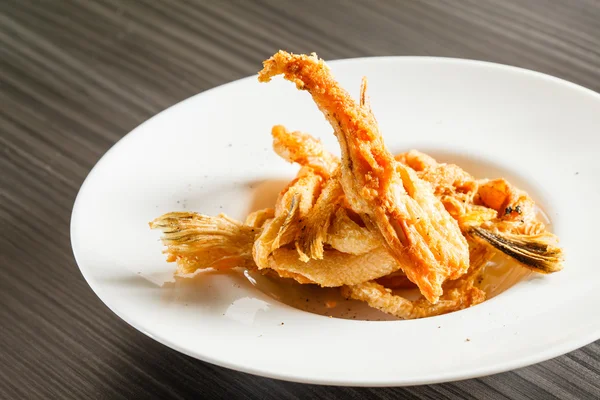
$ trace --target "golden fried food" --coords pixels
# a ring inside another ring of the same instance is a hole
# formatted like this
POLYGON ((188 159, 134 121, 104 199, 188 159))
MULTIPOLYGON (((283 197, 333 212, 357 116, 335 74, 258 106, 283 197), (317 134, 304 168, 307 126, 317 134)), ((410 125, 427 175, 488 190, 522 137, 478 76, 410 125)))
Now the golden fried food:
POLYGON ((469 230, 469 234, 476 238, 481 239, 516 260, 524 266, 537 272, 548 273, 556 272, 562 270, 563 253, 561 248, 557 246, 558 238, 553 234, 547 231, 545 225, 538 219, 534 202, 527 193, 514 187, 502 178, 493 180, 483 180, 479 182, 478 197, 474 200, 498 212, 495 218, 486 221, 479 226, 469 230))
POLYGON ((258 210, 249 214, 246 218, 244 224, 250 226, 254 228, 260 228, 269 220, 274 218, 275 214, 275 210, 272 208, 267 208, 265 209, 258 210))
POLYGON ((318 175, 309 167, 303 167, 300 171, 298 177, 289 184, 280 194, 277 201, 275 209, 275 217, 271 220, 266 221, 262 232, 254 243, 253 250, 253 256, 259 269, 268 268, 268 256, 274 251, 280 247, 294 241, 298 231, 298 226, 297 222, 302 218, 304 218, 312 207, 322 182, 322 177, 318 175))
POLYGON ((435 194, 450 214, 456 220, 463 231, 468 227, 481 225, 485 221, 495 218, 496 212, 492 209, 474 204, 474 199, 478 192, 478 183, 475 178, 454 164, 439 163, 432 157, 424 153, 414 150, 396 155, 395 159, 415 170, 421 179, 431 184, 435 194))
POLYGON ((300 228, 296 243, 296 248, 300 256, 300 260, 306 262, 310 259, 318 260, 323 259, 324 250, 323 247, 332 218, 339 207, 344 194, 342 188, 339 178, 339 173, 334 173, 333 177, 327 180, 315 204, 307 214, 306 217, 299 222, 300 228))
POLYGON ((299 260, 297 251, 290 249, 279 249, 275 251, 270 259, 270 267, 279 273, 283 271, 300 275, 323 287, 340 287, 344 285, 353 285, 383 277, 398 270, 400 266, 385 248, 381 246, 369 252, 358 255, 343 253, 336 250, 328 250, 323 258, 319 260, 311 259, 306 262, 299 260))
POLYGON ((412 301, 398 295, 393 294, 391 289, 385 287, 381 284, 374 281, 366 282, 352 286, 346 286, 342 288, 342 294, 349 298, 366 302, 372 307, 404 319, 423 318, 460 310, 480 303, 485 300, 485 293, 475 286, 475 281, 482 268, 489 260, 493 254, 486 246, 475 245, 471 251, 471 267, 468 273, 455 281, 449 281, 444 293, 435 304, 428 301, 425 297, 412 301))
POLYGON ((342 158, 341 183, 347 200, 353 211, 361 215, 369 228, 378 230, 391 254, 400 261, 408 254, 412 262, 402 267, 411 281, 415 282, 429 301, 435 303, 442 293, 442 284, 447 279, 456 279, 467 271, 469 263, 467 243, 457 224, 434 195, 430 186, 419 179, 413 170, 397 162, 385 146, 376 121, 365 99, 366 86, 363 82, 363 106, 356 103, 334 79, 325 63, 315 56, 295 55, 281 51, 263 63, 264 67, 259 73, 259 80, 266 83, 274 76, 282 74, 284 78, 295 83, 298 89, 307 90, 332 126, 341 148, 342 158))
POLYGON ((456 165, 439 163, 431 157, 415 150, 395 156, 397 160, 413 168, 422 180, 428 181, 448 211, 458 222, 463 232, 492 246, 530 269, 543 273, 555 272, 562 269, 562 249, 556 246, 558 240, 555 235, 546 231, 545 225, 537 218, 535 204, 528 194, 516 188, 503 178, 477 180, 456 165))
MULTIPOLYGON (((216 217, 210 217, 195 213, 180 212, 165 214, 150 223, 151 228, 163 230, 163 242, 167 248, 168 260, 177 262, 178 268, 177 275, 189 275, 199 270, 211 268, 220 270, 241 267, 252 270, 260 269, 255 261, 257 257, 252 255, 252 249, 264 229, 268 229, 269 223, 264 224, 264 228, 251 226, 238 222, 222 214, 216 217)), ((313 283, 325 287, 339 287, 345 285, 352 285, 382 277, 397 271, 400 267, 396 261, 381 245, 373 250, 359 254, 349 254, 333 249, 328 250, 322 260, 301 261, 295 249, 282 247, 274 250, 267 257, 267 266, 262 268, 274 271, 281 277, 291 278, 301 283, 313 283)), ((341 236, 340 232, 332 231, 334 235, 341 236)))
POLYGON ((255 268, 255 264, 252 256, 252 248, 258 230, 254 227, 242 224, 222 214, 216 217, 207 216, 195 213, 181 212, 172 212, 163 215, 150 223, 150 228, 163 230, 162 242, 166 247, 167 261, 176 262, 178 267, 176 272, 177 276, 191 274, 200 269, 214 268, 218 270, 236 267, 255 268))
POLYGON ((274 206, 250 213, 243 224, 222 214, 215 217, 186 212, 167 213, 151 222, 149 227, 162 230, 167 261, 177 263, 177 275, 187 276, 203 269, 227 270, 238 267, 281 278, 290 278, 302 284, 338 288, 345 297, 365 302, 372 307, 402 319, 429 317, 466 308, 485 301, 486 293, 477 286, 495 254, 507 256, 535 272, 550 273, 562 270, 563 255, 556 236, 547 230, 531 197, 504 179, 477 179, 456 165, 437 162, 433 157, 415 150, 393 156, 385 146, 367 97, 367 79, 363 78, 357 103, 336 82, 324 62, 316 57, 279 52, 265 62, 258 80, 265 82, 280 74, 310 94, 333 128, 341 149, 341 159, 327 151, 319 140, 306 133, 291 131, 280 125, 272 127, 273 149, 283 160, 300 165, 299 173, 279 194, 274 206), (421 296, 413 300, 407 299, 405 289, 414 289, 421 296))
MULTIPOLYGON (((395 155, 396 160, 407 165, 416 171, 419 177, 432 185, 434 192, 451 216, 456 219, 463 232, 496 248, 528 268, 543 273, 559 271, 562 267, 562 251, 557 245, 557 238, 545 230, 545 226, 537 217, 533 200, 524 192, 517 189, 504 179, 486 180, 478 180, 454 164, 438 163, 433 157, 415 150, 395 155)), ((392 285, 408 278, 404 277, 388 281, 392 285)), ((328 153, 323 153, 329 158, 334 156, 328 153)), ((297 148, 303 145, 296 143, 297 148)), ((345 246, 346 250, 351 246, 345 246)))
POLYGON ((296 131, 291 132, 281 125, 277 125, 272 128, 273 148, 276 153, 285 160, 291 163, 297 163, 302 166, 310 167, 316 172, 328 178, 339 166, 339 158, 333 155, 325 149, 320 141, 308 134, 296 131))
POLYGON ((359 255, 367 253, 374 250, 382 245, 379 236, 358 223, 348 215, 349 211, 343 208, 339 208, 336 212, 332 223, 327 235, 326 243, 336 250, 346 253, 359 255))
POLYGON ((366 302, 372 307, 384 312, 403 319, 413 319, 433 316, 460 310, 480 303, 485 300, 484 292, 476 288, 471 288, 468 290, 462 291, 458 289, 451 289, 442 296, 439 301, 433 304, 424 299, 412 301, 397 295, 392 294, 391 290, 373 281, 372 281, 353 286, 345 286, 342 290, 343 295, 349 298, 366 302))
POLYGON ((478 182, 478 188, 477 197, 474 202, 495 210, 497 214, 496 219, 485 226, 486 227, 494 226, 497 231, 515 233, 529 235, 536 235, 542 233, 545 229, 544 224, 537 219, 534 202, 527 193, 514 187, 501 177, 500 179, 490 180, 482 180, 478 182))

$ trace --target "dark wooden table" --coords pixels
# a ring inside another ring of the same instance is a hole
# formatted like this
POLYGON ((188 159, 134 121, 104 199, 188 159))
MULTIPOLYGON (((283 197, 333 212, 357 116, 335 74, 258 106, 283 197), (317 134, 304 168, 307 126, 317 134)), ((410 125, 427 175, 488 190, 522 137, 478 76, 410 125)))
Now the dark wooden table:
POLYGON ((415 398, 600 398, 600 341, 561 357, 520 370, 473 380, 420 387, 375 389, 323 387, 282 382, 223 369, 177 353, 134 330, 105 307, 84 281, 73 259, 69 238, 69 221, 74 198, 87 173, 108 148, 142 121, 179 101, 204 90, 258 71, 261 61, 281 48, 296 52, 315 52, 327 59, 382 55, 436 55, 479 59, 514 65, 549 73, 600 92, 600 2, 596 0, 544 0, 400 1, 201 1, 121 0, 83 1, 3 0, 0 4, 1 73, 0 200, 0 398, 77 398, 131 399, 161 397, 184 398, 415 398))

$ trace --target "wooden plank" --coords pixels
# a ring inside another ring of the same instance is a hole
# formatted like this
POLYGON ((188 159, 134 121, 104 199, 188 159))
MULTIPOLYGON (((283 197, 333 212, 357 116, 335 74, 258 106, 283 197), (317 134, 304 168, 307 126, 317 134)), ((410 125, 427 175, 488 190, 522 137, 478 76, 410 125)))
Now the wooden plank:
POLYGON ((528 68, 548 73, 600 91, 600 2, 592 0, 496 1, 492 0, 432 1, 257 0, 241 1, 6 0, 0 3, 0 65, 1 69, 0 114, 0 348, 0 398, 192 398, 378 398, 382 399, 497 398, 600 398, 600 341, 561 357, 523 369, 484 378, 451 383, 405 388, 342 388, 296 384, 256 377, 203 363, 162 346, 122 322, 99 301, 82 278, 72 257, 68 233, 71 208, 78 189, 93 165, 109 147, 130 130, 159 111, 198 92, 257 72, 263 59, 280 48, 298 52, 315 52, 327 59, 380 55, 429 55, 480 59, 528 68))

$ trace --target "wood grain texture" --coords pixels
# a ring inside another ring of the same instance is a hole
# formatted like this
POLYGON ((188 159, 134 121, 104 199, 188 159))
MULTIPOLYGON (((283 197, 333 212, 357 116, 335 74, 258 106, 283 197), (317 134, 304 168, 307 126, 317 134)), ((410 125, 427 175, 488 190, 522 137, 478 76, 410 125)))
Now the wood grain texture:
POLYGON ((297 384, 256 377, 203 363, 166 348, 128 326, 108 310, 85 283, 73 259, 69 238, 70 212, 80 184, 99 157, 124 134, 154 114, 198 92, 256 72, 262 60, 280 48, 298 52, 315 52, 327 59, 381 55, 431 55, 480 59, 519 66, 555 75, 600 92, 600 2, 592 0, 349 1, 280 1, 42 0, 3 0, 0 4, 0 127, 0 398, 122 399, 161 398, 357 399, 362 398, 398 399, 483 398, 489 399, 600 398, 600 341, 563 356, 531 367, 484 378, 444 384, 404 388, 338 388, 297 384))

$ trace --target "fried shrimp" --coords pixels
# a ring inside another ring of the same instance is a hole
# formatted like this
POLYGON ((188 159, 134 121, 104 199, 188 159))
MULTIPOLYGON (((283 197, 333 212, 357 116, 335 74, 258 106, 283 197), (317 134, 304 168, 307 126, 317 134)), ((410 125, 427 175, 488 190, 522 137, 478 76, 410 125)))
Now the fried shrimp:
POLYGON ((294 55, 281 51, 263 63, 264 67, 259 76, 260 82, 267 82, 276 75, 283 74, 284 78, 295 83, 298 89, 307 90, 332 126, 341 148, 342 156, 341 183, 347 200, 353 211, 362 215, 369 228, 378 230, 391 254, 398 259, 408 254, 412 262, 403 267, 408 278, 417 284, 426 298, 434 304, 443 292, 442 285, 447 278, 456 279, 468 270, 468 245, 457 224, 434 195, 429 185, 421 181, 413 170, 397 162, 385 146, 374 117, 366 101, 366 86, 363 82, 362 106, 354 101, 335 81, 325 63, 314 55, 294 55))

